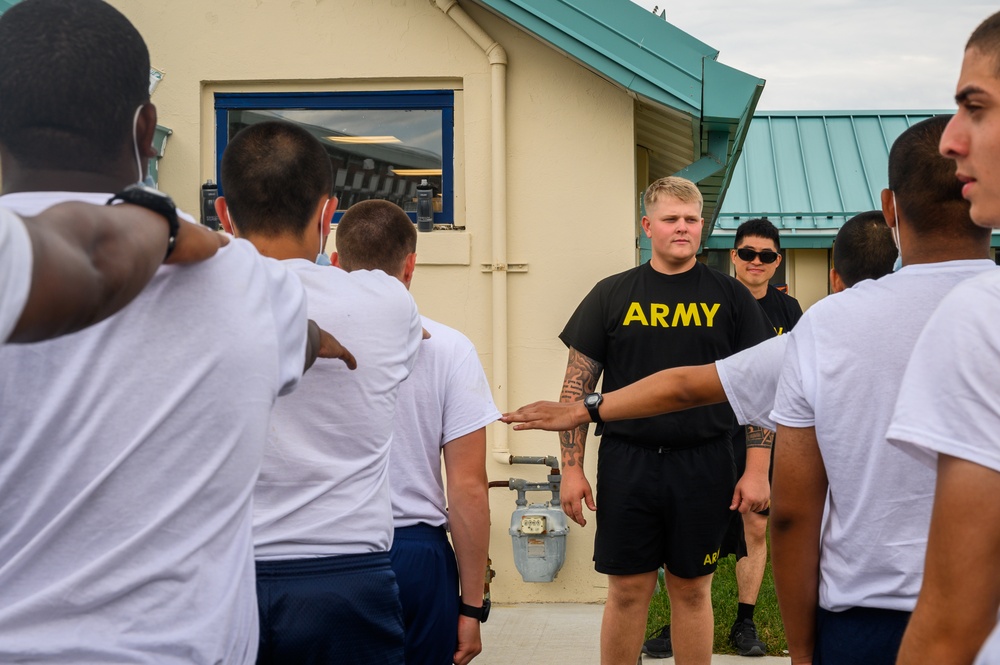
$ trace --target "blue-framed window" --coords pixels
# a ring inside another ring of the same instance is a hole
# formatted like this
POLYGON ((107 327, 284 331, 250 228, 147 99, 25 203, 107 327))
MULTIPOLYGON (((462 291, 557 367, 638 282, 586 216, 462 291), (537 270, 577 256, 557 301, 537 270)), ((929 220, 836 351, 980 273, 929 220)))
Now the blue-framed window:
POLYGON ((399 205, 416 221, 416 188, 425 178, 434 190, 434 223, 454 223, 454 94, 451 90, 419 91, 288 93, 215 93, 216 128, 216 175, 220 172, 222 155, 230 137, 246 126, 267 120, 280 119, 294 122, 304 127, 320 140, 330 157, 334 174, 334 193, 339 200, 335 223, 350 205, 365 199, 387 199, 399 205))

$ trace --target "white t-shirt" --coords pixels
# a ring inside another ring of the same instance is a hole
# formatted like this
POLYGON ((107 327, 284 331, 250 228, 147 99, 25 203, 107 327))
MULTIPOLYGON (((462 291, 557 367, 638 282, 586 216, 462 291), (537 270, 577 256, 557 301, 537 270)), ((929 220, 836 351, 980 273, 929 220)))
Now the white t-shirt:
POLYGON ((958 283, 995 267, 989 260, 972 260, 908 266, 876 281, 865 281, 815 304, 803 315, 788 343, 772 416, 776 423, 799 428, 814 426, 829 482, 828 507, 823 526, 820 559, 820 606, 833 612, 857 606, 912 611, 920 588, 935 478, 933 471, 884 441, 908 358, 924 325, 943 296, 958 283))
POLYGON ((431 338, 423 341, 412 375, 402 385, 398 396, 389 473, 394 527, 398 528, 423 523, 435 526, 445 525, 448 521, 441 469, 441 453, 444 446, 497 420, 501 416, 493 401, 489 385, 474 346, 462 333, 422 316, 423 327, 431 334, 431 338))
POLYGON ((973 665, 1000 665, 1000 622, 997 627, 993 630, 980 650, 973 665))
MULTIPOLYGON (((995 269, 959 285, 943 300, 926 325, 914 349, 887 436, 891 443, 933 467, 939 453, 967 460, 1000 473, 1000 443, 997 438, 1000 427, 1000 402, 997 379, 1000 362, 1000 338, 997 334, 996 323, 1000 318, 1000 271, 995 269)), ((976 665, 995 665, 1000 663, 1000 632, 995 629, 979 654, 976 665)))
POLYGON ((353 353, 359 366, 352 372, 340 361, 319 361, 305 376, 297 393, 277 401, 261 472, 254 495, 254 541, 256 558, 262 561, 388 551, 392 538, 391 506, 388 483, 388 460, 398 388, 413 369, 422 336, 420 317, 412 297, 399 280, 380 271, 345 271, 335 267, 323 267, 300 258, 282 262, 299 276, 307 292, 309 316, 353 353))
POLYGON ((18 216, 5 208, 0 208, 0 344, 6 341, 20 318, 31 288, 33 264, 33 256, 31 242, 24 224, 18 216))
POLYGON ((715 363, 717 372, 728 400, 740 425, 753 425, 773 430, 777 427, 770 417, 787 345, 791 332, 776 336, 715 363))
MULTIPOLYGON (((258 636, 251 529, 251 497, 262 454, 271 408, 279 393, 293 389, 302 373, 306 339, 305 295, 297 278, 237 239, 211 259, 191 266, 162 266, 142 293, 123 310, 88 329, 43 343, 0 347, 0 656, 0 662, 103 663, 254 663, 258 636)), ((0 203, 28 216, 66 199, 102 204, 110 194, 39 192, 3 196, 0 203)))

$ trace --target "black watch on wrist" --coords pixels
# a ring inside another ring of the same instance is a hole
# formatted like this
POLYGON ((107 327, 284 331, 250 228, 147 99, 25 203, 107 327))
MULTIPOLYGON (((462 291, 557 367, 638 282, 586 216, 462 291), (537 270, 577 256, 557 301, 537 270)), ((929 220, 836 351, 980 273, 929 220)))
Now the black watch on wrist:
POLYGON ((138 183, 129 186, 113 196, 107 201, 106 205, 111 205, 118 201, 140 206, 159 214, 165 218, 168 224, 168 231, 169 235, 167 248, 164 261, 169 257, 175 248, 177 236, 179 232, 179 222, 175 204, 169 196, 153 188, 138 183))
POLYGON ((482 607, 476 607, 463 603, 460 604, 459 613, 460 615, 476 619, 481 623, 485 623, 489 616, 491 605, 491 600, 485 597, 482 607))
POLYGON ((599 408, 603 401, 603 395, 595 392, 585 395, 583 402, 589 414, 592 421, 597 425, 595 429, 595 435, 601 436, 605 424, 599 413, 599 408))

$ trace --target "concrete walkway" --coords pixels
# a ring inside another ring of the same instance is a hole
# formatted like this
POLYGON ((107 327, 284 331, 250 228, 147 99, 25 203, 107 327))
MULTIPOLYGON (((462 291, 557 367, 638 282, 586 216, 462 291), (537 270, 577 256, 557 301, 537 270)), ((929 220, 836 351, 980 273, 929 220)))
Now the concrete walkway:
MULTIPOLYGON (((507 665, 514 663, 546 665, 550 663, 569 663, 573 665, 600 665, 599 649, 600 627, 603 605, 595 604, 519 604, 521 605, 493 606, 489 620, 482 628, 484 652, 473 661, 473 665, 507 665)), ((787 657, 768 656, 761 658, 715 655, 712 661, 714 665, 772 665, 789 662, 787 657)), ((645 665, 673 665, 674 659, 657 659, 642 657, 645 665)))

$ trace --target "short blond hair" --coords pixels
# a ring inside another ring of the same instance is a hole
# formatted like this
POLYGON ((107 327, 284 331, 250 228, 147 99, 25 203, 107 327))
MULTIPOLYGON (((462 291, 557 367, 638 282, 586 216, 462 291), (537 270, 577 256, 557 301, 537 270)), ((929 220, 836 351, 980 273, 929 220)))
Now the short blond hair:
POLYGON ((699 208, 703 208, 703 196, 693 181, 677 176, 667 176, 654 181, 645 191, 643 199, 646 210, 663 198, 673 198, 685 203, 698 203, 699 208))

